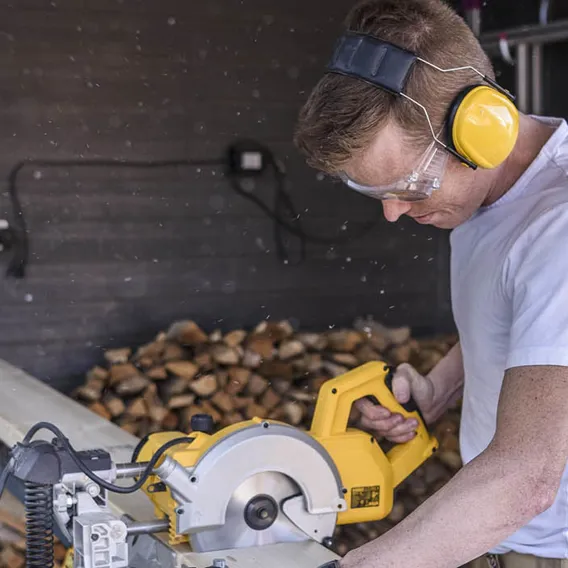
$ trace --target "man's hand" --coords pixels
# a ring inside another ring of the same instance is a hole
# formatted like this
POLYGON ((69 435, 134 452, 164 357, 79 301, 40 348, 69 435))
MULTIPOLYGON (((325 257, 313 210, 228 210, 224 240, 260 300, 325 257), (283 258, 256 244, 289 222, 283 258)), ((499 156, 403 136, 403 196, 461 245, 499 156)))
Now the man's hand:
POLYGON ((340 563, 340 568, 398 568, 403 565, 418 568, 456 568, 480 556, 514 533, 534 517, 550 507, 558 490, 568 455, 568 417, 564 402, 568 396, 568 366, 536 366, 513 367, 506 372, 499 402, 495 436, 487 448, 478 456, 466 465, 441 489, 381 537, 349 552, 340 563))
MULTIPOLYGON (((405 419, 401 414, 393 413, 383 406, 376 405, 366 399, 359 399, 355 404, 362 414, 361 423, 361 428, 395 443, 404 443, 414 438, 418 422, 414 419, 405 419)), ((407 403, 412 395, 426 420, 433 407, 434 399, 434 387, 432 381, 428 378, 423 376, 409 364, 403 363, 396 370, 392 384, 393 394, 400 404, 407 403)))

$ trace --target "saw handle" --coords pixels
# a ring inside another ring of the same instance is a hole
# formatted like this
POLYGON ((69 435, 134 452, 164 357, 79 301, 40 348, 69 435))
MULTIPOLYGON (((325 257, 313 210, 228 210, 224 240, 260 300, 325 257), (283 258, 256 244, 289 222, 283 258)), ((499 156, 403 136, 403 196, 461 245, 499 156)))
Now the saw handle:
POLYGON ((353 403, 362 398, 371 398, 393 413, 401 414, 405 419, 414 418, 418 423, 415 436, 412 440, 396 445, 386 453, 393 470, 393 481, 395 487, 428 458, 437 447, 437 440, 428 432, 424 418, 414 400, 402 405, 397 401, 392 391, 393 370, 383 362, 371 361, 325 382, 320 389, 317 400, 311 430, 313 434, 321 438, 339 436, 346 433, 353 403))

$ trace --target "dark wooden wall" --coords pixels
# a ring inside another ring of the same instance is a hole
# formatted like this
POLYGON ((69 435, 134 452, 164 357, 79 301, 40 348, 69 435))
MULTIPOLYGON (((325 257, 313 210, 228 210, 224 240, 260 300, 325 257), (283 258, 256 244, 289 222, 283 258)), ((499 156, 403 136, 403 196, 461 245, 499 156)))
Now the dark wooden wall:
MULTIPOLYGON (((368 236, 345 246, 308 245, 306 261, 298 265, 282 263, 275 254, 273 223, 253 204, 234 192, 220 167, 207 166, 148 170, 105 168, 29 167, 22 172, 18 186, 30 235, 30 262, 25 280, 0 279, 0 356, 63 389, 101 358, 102 349, 144 342, 177 319, 193 318, 207 330, 254 326, 262 318, 287 318, 303 329, 350 325, 356 317, 370 315, 391 325, 411 324, 419 330, 452 328, 448 288, 447 233, 405 221, 392 226, 381 220, 368 236)), ((195 3, 184 0, 0 0, 0 170, 5 177, 19 159, 111 158, 140 160, 216 158, 236 138, 249 137, 268 145, 288 167, 289 189, 306 228, 317 234, 342 236, 382 213, 379 204, 324 181, 306 167, 290 142, 298 109, 321 72, 350 1, 210 0, 195 3)), ((252 192, 271 205, 275 196, 271 179, 256 180, 252 192)), ((9 216, 9 201, 4 193, 2 203, 9 216)))

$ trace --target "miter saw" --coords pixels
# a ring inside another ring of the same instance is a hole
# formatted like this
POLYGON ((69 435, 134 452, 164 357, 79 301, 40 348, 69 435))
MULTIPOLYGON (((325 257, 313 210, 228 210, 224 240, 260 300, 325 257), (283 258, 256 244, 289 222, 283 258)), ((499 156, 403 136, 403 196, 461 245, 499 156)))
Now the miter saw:
POLYGON ((424 462, 439 447, 436 439, 429 433, 418 408, 412 402, 401 407, 392 393, 392 369, 383 363, 372 361, 325 382, 319 390, 310 431, 306 431, 278 421, 257 417, 214 431, 213 419, 206 415, 193 416, 191 433, 155 432, 140 441, 129 464, 115 464, 104 450, 76 451, 58 428, 49 423, 39 423, 30 430, 22 443, 13 446, 10 460, 0 479, 0 493, 8 475, 21 479, 26 485, 28 567, 48 568, 53 565, 53 520, 73 547, 73 568, 106 568, 174 566, 178 568, 280 568, 311 568, 340 566, 332 550, 334 532, 339 525, 380 520, 391 512, 395 488, 424 462), (353 402, 365 397, 407 417, 415 417, 419 423, 414 439, 385 451, 373 436, 348 424, 353 402), (130 493, 143 490, 154 504, 156 519, 141 523, 114 514, 108 505, 107 492, 130 493), (48 429, 57 436, 52 442, 32 439, 40 429, 48 429), (127 478, 136 480, 128 486, 114 483, 127 478), (148 536, 162 534, 159 547, 148 536), (166 563, 164 550, 176 552, 166 563))

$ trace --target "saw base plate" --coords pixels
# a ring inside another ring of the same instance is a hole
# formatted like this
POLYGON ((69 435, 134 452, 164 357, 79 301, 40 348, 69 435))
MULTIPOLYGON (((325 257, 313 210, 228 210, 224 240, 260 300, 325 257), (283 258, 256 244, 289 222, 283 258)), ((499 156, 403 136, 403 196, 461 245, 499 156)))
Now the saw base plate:
POLYGON ((170 547, 154 535, 141 535, 133 546, 131 555, 132 565, 138 568, 154 568, 158 565, 162 568, 210 568, 215 560, 224 560, 227 568, 316 568, 334 560, 341 559, 338 555, 314 541, 272 544, 256 547, 199 553, 187 552, 187 546, 170 547))

